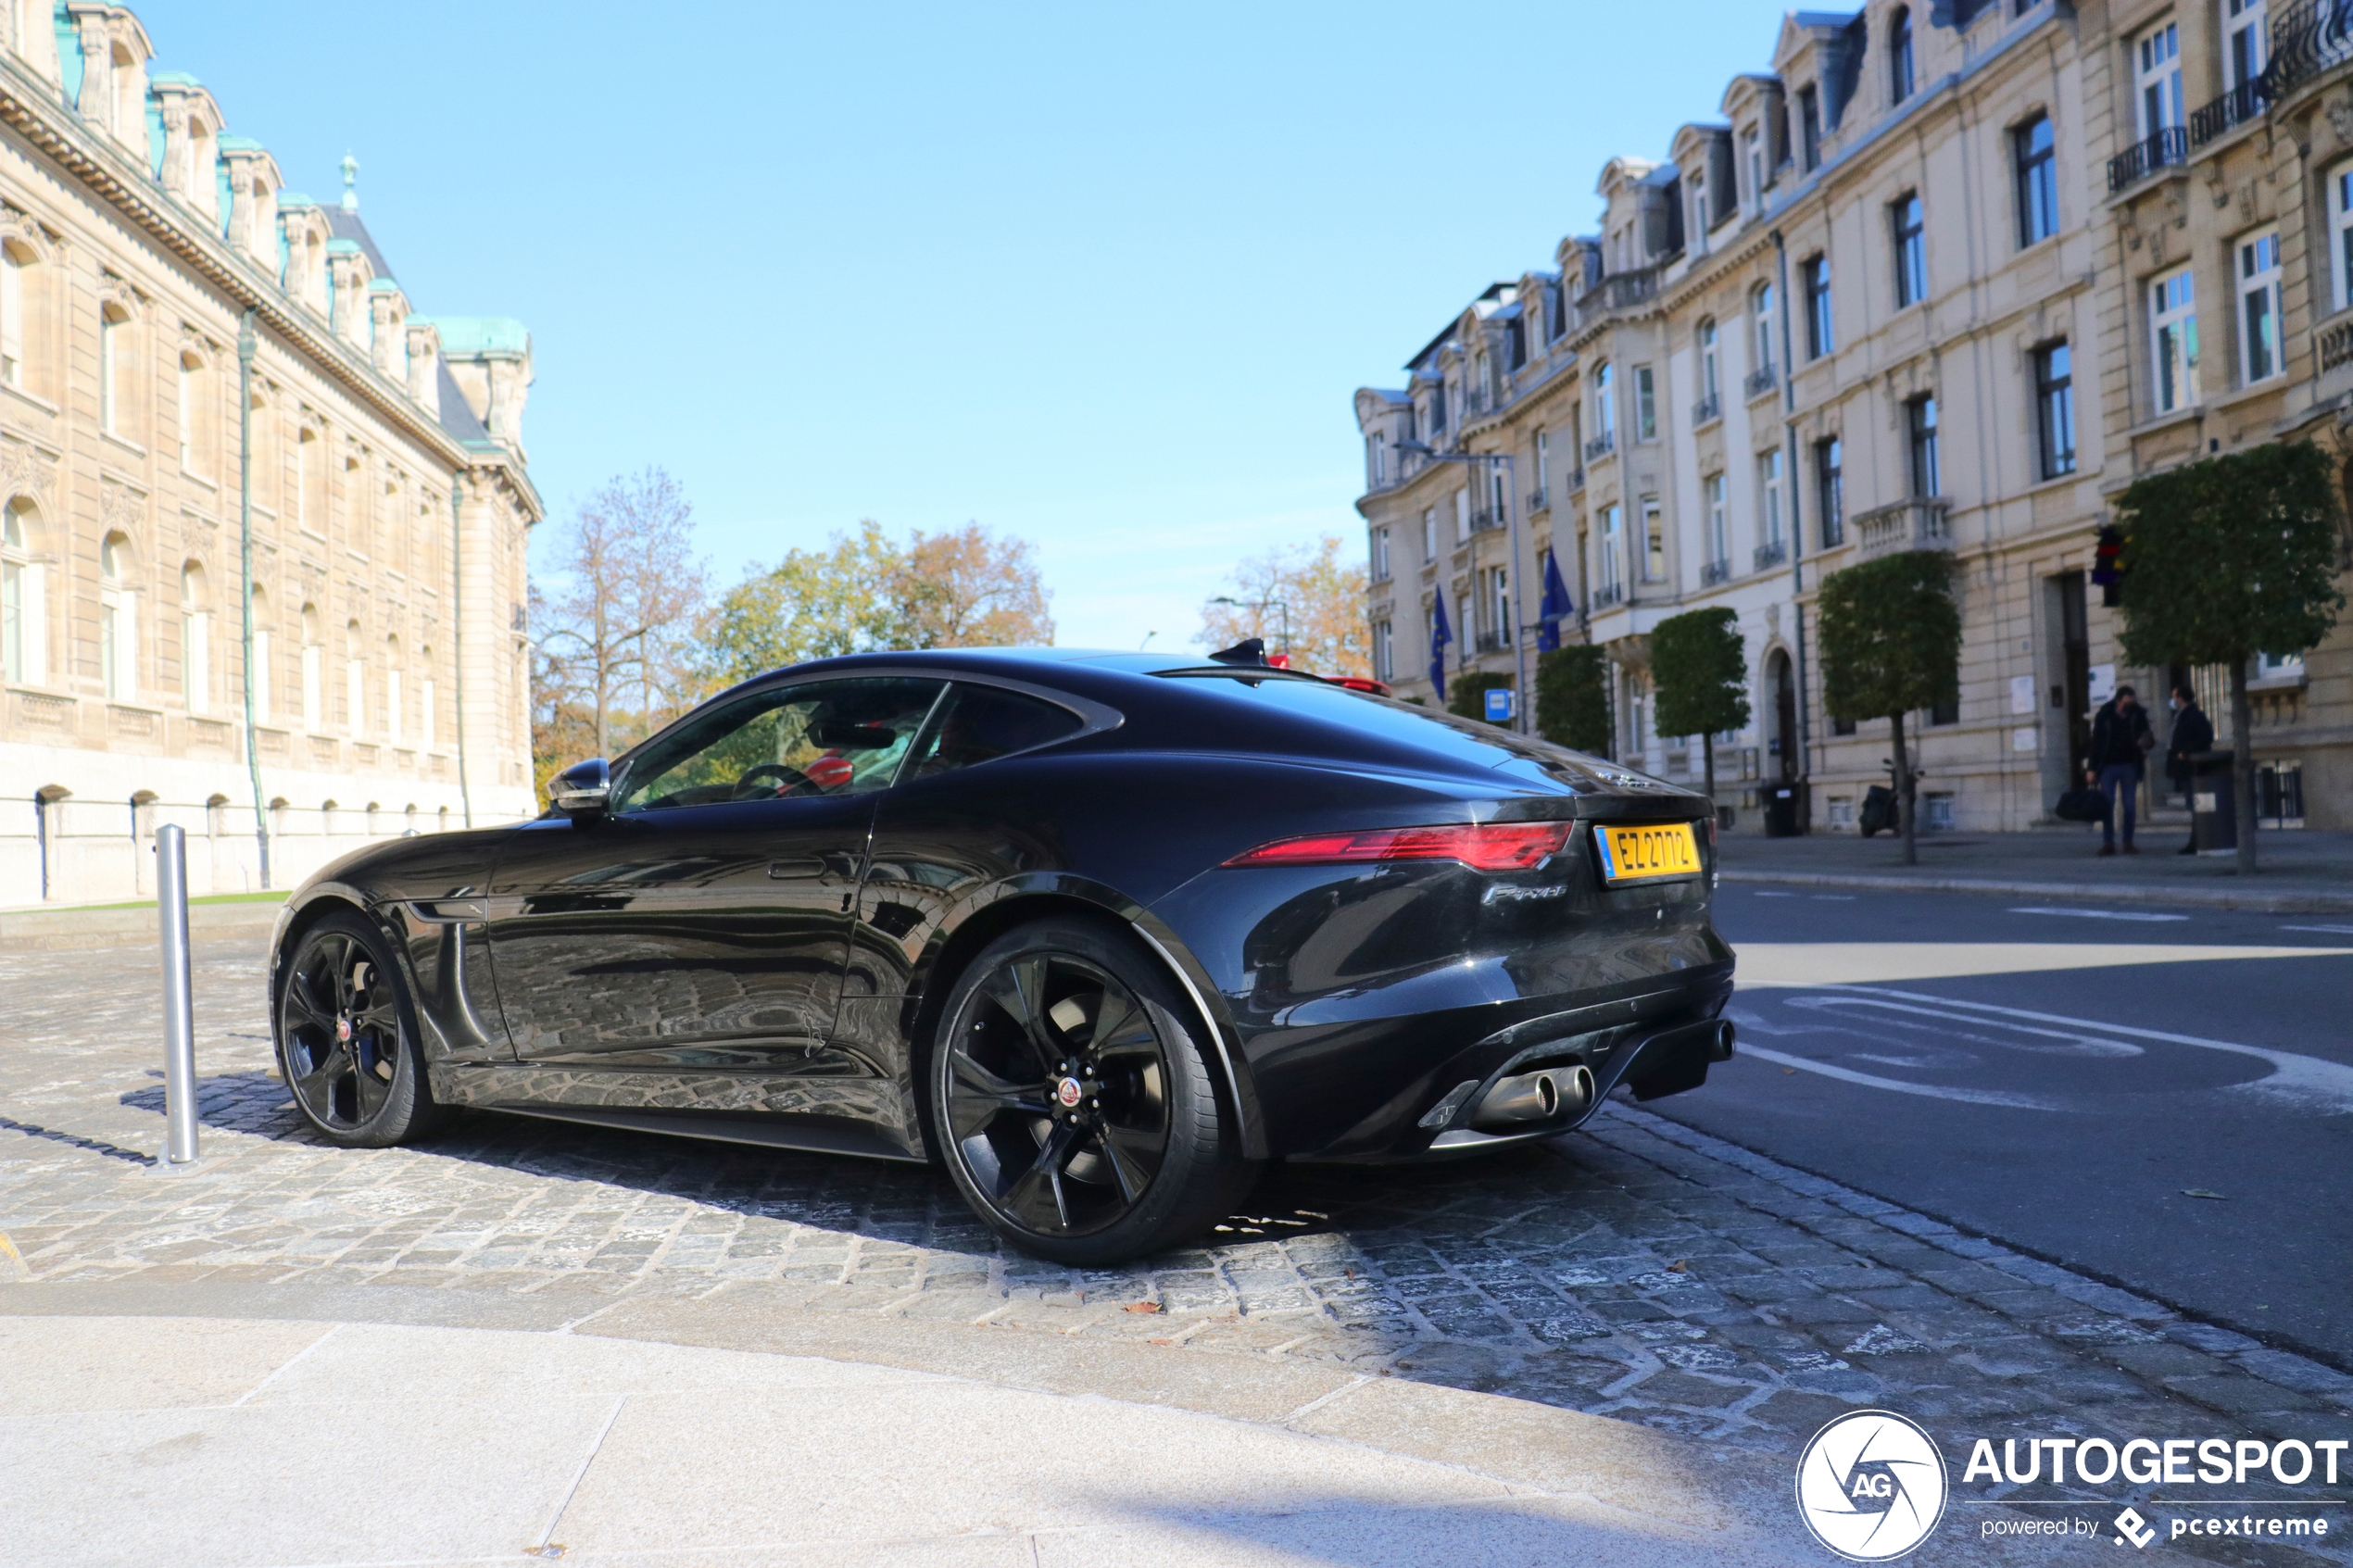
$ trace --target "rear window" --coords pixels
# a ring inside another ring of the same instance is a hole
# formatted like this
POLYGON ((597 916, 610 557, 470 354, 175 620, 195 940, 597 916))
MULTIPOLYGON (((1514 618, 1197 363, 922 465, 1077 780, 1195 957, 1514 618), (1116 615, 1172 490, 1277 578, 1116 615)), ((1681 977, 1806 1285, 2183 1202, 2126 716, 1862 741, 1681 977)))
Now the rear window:
POLYGON ((1437 710, 1310 679, 1246 677, 1188 673, 1170 676, 1171 682, 1262 712, 1346 728, 1380 743, 1411 746, 1463 763, 1594 790, 1657 790, 1673 794, 1673 787, 1540 739, 1437 710))

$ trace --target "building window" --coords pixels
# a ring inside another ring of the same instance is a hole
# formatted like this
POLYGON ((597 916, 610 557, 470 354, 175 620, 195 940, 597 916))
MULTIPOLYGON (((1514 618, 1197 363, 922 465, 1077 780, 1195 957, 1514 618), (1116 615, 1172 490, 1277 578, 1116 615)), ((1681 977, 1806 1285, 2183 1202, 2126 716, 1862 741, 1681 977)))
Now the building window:
POLYGON ((2353 165, 2347 165, 2332 173, 2329 182, 2329 220, 2334 241, 2332 250, 2334 268, 2332 310, 2342 310, 2353 305, 2353 165))
POLYGON ((1916 82, 1912 26, 1908 9, 1898 6, 1890 17, 1889 56, 1891 103, 1900 105, 1914 94, 1916 82))
POLYGON ((301 611, 300 621, 303 643, 300 658, 300 695, 302 722, 306 731, 315 734, 322 732, 323 680, 323 649, 318 645, 319 617, 315 606, 306 605, 301 611))
POLYGON ((1765 203, 1765 193, 1768 182, 1768 169, 1763 136, 1760 129, 1751 126, 1743 136, 1743 160, 1749 184, 1749 199, 1755 210, 1762 212, 1765 203))
POLYGON ((365 734, 365 704, 366 687, 364 660, 360 654, 359 629, 358 621, 351 621, 346 628, 346 728, 354 737, 365 734))
POLYGON ((1900 198, 1890 207, 1895 265, 1895 297, 1899 308, 1919 303, 1926 297, 1924 224, 1922 205, 1916 192, 1900 198))
POLYGON ((1507 324, 1507 366, 1509 370, 1516 371, 1524 368, 1528 360, 1528 336, 1526 320, 1523 316, 1514 316, 1507 324))
POLYGON ((24 268, 17 253, 4 242, 0 242, 0 384, 21 388, 24 384, 23 357, 24 268))
POLYGON ((1467 543, 1470 536, 1470 522, 1469 490, 1466 488, 1453 493, 1456 539, 1457 546, 1467 543))
POLYGON ((1632 371, 1634 399, 1635 438, 1639 441, 1651 441, 1656 438, 1655 380, 1653 367, 1646 365, 1637 365, 1632 371))
POLYGON ((2198 335, 2192 270, 2185 267, 2156 280, 2150 286, 2153 381, 2157 413, 2168 413, 2195 406, 2201 400, 2198 381, 2198 335))
POLYGON ((2135 47, 2135 100, 2138 132, 2144 141, 2180 128, 2184 124, 2178 24, 2170 21, 2143 35, 2135 47))
POLYGON ((1825 549, 1840 546, 1843 540, 1843 450, 1839 438, 1834 436, 1818 442, 1814 447, 1821 545, 1825 549))
POLYGON ((1545 294, 1547 307, 1549 339, 1557 340, 1567 331, 1567 297, 1564 284, 1557 279, 1546 285, 1545 294))
POLYGON ((2224 0, 2225 57, 2229 86, 2237 90, 2254 82, 2266 67, 2265 0, 2224 0))
POLYGON ((1439 558, 1439 546, 1435 508, 1426 508, 1422 515, 1422 533, 1425 563, 1435 564, 1439 558))
POLYGON ((1704 480, 1709 532, 1710 562, 1718 576, 1727 575, 1730 558, 1729 514, 1726 476, 1719 471, 1704 480))
POLYGON ((2069 344, 2062 341, 2037 349, 2033 356, 2041 478, 2052 479, 2074 472, 2076 465, 2075 417, 2069 344))
POLYGON ((1699 376, 1703 401, 1712 408, 1717 407, 1720 394, 1718 351, 1718 332, 1715 321, 1711 318, 1703 320, 1698 325, 1695 335, 1699 365, 1699 376))
POLYGON ((193 715, 208 711, 210 683, 209 616, 207 609, 202 567, 192 561, 183 568, 182 577, 182 673, 185 708, 193 715))
POLYGON ((2235 248, 2241 309, 2243 384, 2251 384, 2279 374, 2284 368, 2279 349, 2280 277, 2277 231, 2267 231, 2238 243, 2235 248))
POLYGON ((1774 344, 1774 305, 1772 284, 1760 282, 1751 293, 1751 315, 1755 350, 1755 374, 1768 379, 1773 376, 1775 365, 1774 344))
POLYGON ((1820 132, 1821 127, 1818 94, 1816 86, 1808 85, 1800 89, 1798 94, 1802 161, 1804 169, 1809 172, 1818 168, 1820 161, 1820 132))
POLYGON ((2058 220, 2054 132, 2048 115, 2038 114, 2012 133, 2020 247, 2025 248, 2052 236, 2057 232, 2058 220))
POLYGON ((1686 178, 1691 192, 1692 232, 1694 235, 1704 237, 1711 227, 1705 172, 1695 170, 1686 178))
POLYGON ((0 513, 0 680, 34 686, 45 684, 45 633, 44 568, 31 558, 31 526, 29 503, 18 502, 0 513))
POLYGON ((1365 470, 1367 489, 1378 489, 1383 484, 1385 474, 1385 453, 1384 443, 1378 434, 1365 436, 1365 470))
POLYGON ((1486 571, 1488 593, 1488 625, 1496 637, 1499 646, 1508 647, 1512 642, 1514 631, 1508 569, 1504 567, 1494 567, 1486 571))
POLYGON ((124 337, 125 314, 118 305, 102 306, 99 325, 98 371, 98 394, 100 428, 109 433, 121 434, 120 383, 121 352, 124 337))
POLYGON ((1831 352, 1833 345, 1831 302, 1831 279, 1830 263, 1827 256, 1817 256, 1805 262, 1801 269, 1806 308, 1808 358, 1818 358, 1831 352))
POLYGON ((1597 366, 1594 375, 1596 420, 1596 439, 1607 442, 1615 437, 1615 395, 1614 367, 1605 361, 1597 366))
POLYGON ((119 533, 104 540, 100 552, 100 651, 102 692, 108 701, 132 702, 137 696, 138 595, 127 583, 128 546, 119 533))
POLYGON ((1540 427, 1533 433, 1533 453, 1537 495, 1545 497, 1545 504, 1549 504, 1550 475, 1549 470, 1549 433, 1540 427))
POLYGON ((1936 401, 1931 395, 1912 398, 1906 406, 1909 464, 1909 478, 1913 495, 1925 498, 1941 495, 1941 469, 1939 452, 1936 401))
POLYGON ((1622 507, 1613 503, 1604 509, 1601 546, 1601 573, 1604 590, 1616 595, 1622 585, 1622 552, 1623 548, 1622 507))
POLYGON ((1663 514, 1656 496, 1643 496, 1641 501, 1643 536, 1642 577, 1645 582, 1663 582, 1667 575, 1667 557, 1663 514))
POLYGON ((1784 543, 1783 507, 1783 454, 1778 446, 1759 454, 1757 463, 1763 543, 1769 549, 1784 543))
POLYGON ((1393 623, 1387 620, 1374 621, 1371 630, 1371 649, 1374 678, 1386 683, 1394 681, 1393 623))
POLYGON ((1447 429, 1448 420, 1447 384, 1441 381, 1433 385, 1431 392, 1431 428, 1434 433, 1441 433, 1447 429))
POLYGON ((1371 534, 1370 564, 1372 580, 1376 582, 1385 581, 1390 578, 1390 528, 1384 525, 1374 528, 1371 534))

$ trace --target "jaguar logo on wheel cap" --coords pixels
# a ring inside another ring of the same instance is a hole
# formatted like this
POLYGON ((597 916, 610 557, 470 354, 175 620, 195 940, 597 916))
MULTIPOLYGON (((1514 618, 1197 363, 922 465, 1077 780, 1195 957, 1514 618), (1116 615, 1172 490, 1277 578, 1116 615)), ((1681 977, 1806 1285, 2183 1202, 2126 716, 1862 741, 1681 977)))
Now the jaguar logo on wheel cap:
POLYGON ((1059 1084, 1055 1092, 1057 1099, 1066 1108, 1074 1108, 1079 1103, 1083 1092, 1079 1083, 1075 1077, 1065 1077, 1059 1084))
POLYGON ((352 1037, 353 1030, 350 1019, 346 1016, 338 1016, 335 1024, 335 1034, 338 1043, 348 1043, 352 1037))

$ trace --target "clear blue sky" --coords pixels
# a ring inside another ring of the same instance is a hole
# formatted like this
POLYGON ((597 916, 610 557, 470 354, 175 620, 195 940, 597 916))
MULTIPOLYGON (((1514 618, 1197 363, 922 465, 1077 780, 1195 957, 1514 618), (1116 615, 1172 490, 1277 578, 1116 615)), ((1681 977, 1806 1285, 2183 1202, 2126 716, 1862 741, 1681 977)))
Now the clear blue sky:
POLYGON ((1661 0, 1473 12, 1432 5, 932 7, 862 5, 722 10, 420 3, 378 6, 133 0, 160 56, 213 89, 233 132, 269 145, 294 188, 331 201, 346 148, 359 157, 362 212, 419 311, 518 316, 533 331, 537 375, 523 430, 552 521, 608 474, 653 463, 671 470, 696 505, 700 546, 720 580, 872 515, 896 533, 979 522, 1037 542, 1065 646, 1182 645, 1237 558, 1335 530, 1355 548, 1361 455, 1349 397, 1358 384, 1398 385, 1398 366, 1487 282, 1547 264, 1559 236, 1592 227, 1599 167, 1618 152, 1662 158, 1678 124, 1711 119, 1730 74, 1767 68, 1782 8, 1755 0, 1661 0))

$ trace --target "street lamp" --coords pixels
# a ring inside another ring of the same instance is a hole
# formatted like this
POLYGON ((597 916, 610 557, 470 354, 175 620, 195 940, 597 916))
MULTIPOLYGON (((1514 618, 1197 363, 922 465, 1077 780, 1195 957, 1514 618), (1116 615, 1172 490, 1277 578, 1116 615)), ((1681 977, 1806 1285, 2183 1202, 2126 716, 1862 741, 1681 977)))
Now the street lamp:
POLYGON ((1246 601, 1225 596, 1219 596, 1207 602, 1245 608, 1255 608, 1261 621, 1269 605, 1278 608, 1281 613, 1281 635, 1282 652, 1287 659, 1290 652, 1288 604, 1285 599, 1271 596, 1256 601, 1246 601))
POLYGON ((1419 457, 1429 462, 1454 462, 1502 467, 1505 472, 1504 511, 1511 556, 1512 641, 1515 662, 1515 715, 1517 728, 1523 733, 1532 733, 1528 700, 1524 636, 1526 623, 1523 608, 1524 572, 1521 568, 1516 509, 1512 501, 1516 493, 1516 466, 1511 453, 1441 452, 1417 441, 1392 442, 1393 450, 1419 457))

